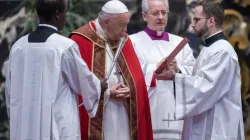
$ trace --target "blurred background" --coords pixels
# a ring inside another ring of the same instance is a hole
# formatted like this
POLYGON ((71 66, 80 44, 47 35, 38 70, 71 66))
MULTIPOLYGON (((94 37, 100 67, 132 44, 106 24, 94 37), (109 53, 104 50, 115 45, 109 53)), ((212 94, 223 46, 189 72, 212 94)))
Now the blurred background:
MULTIPOLYGON (((4 85, 5 77, 3 73, 3 62, 8 59, 9 50, 15 41, 22 36, 36 29, 38 22, 35 10, 35 0, 0 0, 0 140, 9 140, 9 126, 6 111, 4 92, 4 85)), ((243 112, 245 127, 246 140, 250 140, 250 42, 249 44, 250 36, 250 0, 221 0, 222 4, 225 9, 225 19, 223 29, 226 36, 238 54, 241 68, 242 84, 242 96, 243 112)), ((192 10, 197 0, 169 0, 170 9, 170 13, 167 26, 165 31, 184 37, 188 37, 190 41, 190 45, 193 50, 195 58, 201 49, 201 40, 195 37, 190 26, 192 22, 192 10)), ((97 15, 101 8, 108 0, 69 0, 69 10, 67 14, 67 19, 65 28, 61 31, 61 35, 68 36, 70 32, 76 29, 82 25, 97 17, 97 15)), ((144 29, 145 25, 141 15, 141 0, 121 0, 127 5, 132 15, 131 20, 128 26, 128 33, 132 34, 144 29)))

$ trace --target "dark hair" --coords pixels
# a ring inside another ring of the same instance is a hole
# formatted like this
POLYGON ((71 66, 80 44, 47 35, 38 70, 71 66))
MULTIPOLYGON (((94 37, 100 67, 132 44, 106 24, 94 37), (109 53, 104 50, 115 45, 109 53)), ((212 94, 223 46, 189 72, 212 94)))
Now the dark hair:
POLYGON ((52 16, 56 13, 57 10, 61 13, 65 11, 66 9, 66 1, 64 0, 37 0, 36 7, 37 15, 47 21, 51 20, 52 16))
POLYGON ((206 18, 214 17, 214 18, 216 22, 216 26, 221 28, 223 24, 224 16, 224 9, 219 1, 215 0, 204 0, 200 1, 197 5, 198 6, 202 6, 203 8, 203 10, 204 14, 208 17, 206 18))

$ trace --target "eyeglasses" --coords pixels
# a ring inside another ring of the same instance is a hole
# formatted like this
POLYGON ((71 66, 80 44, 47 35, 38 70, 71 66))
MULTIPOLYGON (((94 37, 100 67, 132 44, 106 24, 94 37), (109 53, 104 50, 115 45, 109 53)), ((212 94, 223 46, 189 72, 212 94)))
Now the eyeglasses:
POLYGON ((193 21, 196 25, 200 20, 204 19, 208 19, 206 18, 202 18, 204 17, 199 18, 195 17, 194 16, 193 21))
POLYGON ((169 15, 169 11, 156 11, 154 12, 146 12, 146 14, 149 14, 153 16, 154 17, 159 17, 161 13, 162 16, 165 16, 169 15))

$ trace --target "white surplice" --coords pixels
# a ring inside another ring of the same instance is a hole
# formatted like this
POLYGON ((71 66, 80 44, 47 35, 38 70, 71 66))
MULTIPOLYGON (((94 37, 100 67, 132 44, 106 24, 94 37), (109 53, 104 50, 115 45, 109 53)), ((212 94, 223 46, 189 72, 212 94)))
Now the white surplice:
MULTIPOLYGON (((105 100, 104 121, 104 139, 107 140, 130 140, 129 135, 129 126, 128 113, 126 109, 125 108, 123 101, 119 101, 111 99, 109 99, 110 92, 110 88, 114 86, 119 83, 124 83, 124 81, 121 75, 115 75, 115 74, 118 70, 116 66, 113 69, 108 81, 109 86, 108 87, 107 91, 105 93, 105 100)), ((114 58, 109 45, 107 41, 106 46, 106 73, 107 75, 110 68, 114 58)), ((95 25, 97 34, 102 37, 105 38, 105 34, 100 25, 97 18, 97 20, 95 20, 95 25)))
MULTIPOLYGON (((183 127, 183 121, 171 121, 174 120, 175 105, 174 94, 173 81, 165 81, 157 80, 157 87, 150 87, 151 82, 153 74, 156 69, 156 65, 164 58, 169 55, 180 42, 183 38, 172 34, 168 34, 169 36, 169 41, 161 40, 152 40, 145 31, 141 31, 141 32, 131 35, 130 34, 130 38, 133 44, 135 50, 138 57, 144 74, 149 95, 150 106, 152 122, 153 129, 154 135, 154 139, 181 139, 181 135, 183 127)), ((195 58, 193 57, 193 53, 189 45, 186 45, 182 51, 176 56, 178 67, 182 73, 189 74, 192 72, 192 69, 195 62, 195 58)))
POLYGON ((203 47, 202 51, 197 59, 192 75, 176 74, 175 80, 176 84, 176 119, 185 119, 184 136, 184 140, 244 140, 244 134, 241 101, 241 87, 240 68, 238 62, 238 58, 233 48, 228 41, 220 39, 208 47, 203 47))
POLYGON ((18 40, 12 47, 6 69, 6 99, 8 112, 10 120, 10 140, 80 140, 80 129, 78 109, 77 94, 75 93, 82 95, 84 105, 90 117, 94 117, 98 106, 101 91, 100 82, 98 78, 90 72, 86 64, 82 59, 79 52, 78 47, 73 41, 56 33, 52 33, 44 43, 28 43, 28 35, 27 35, 18 40))

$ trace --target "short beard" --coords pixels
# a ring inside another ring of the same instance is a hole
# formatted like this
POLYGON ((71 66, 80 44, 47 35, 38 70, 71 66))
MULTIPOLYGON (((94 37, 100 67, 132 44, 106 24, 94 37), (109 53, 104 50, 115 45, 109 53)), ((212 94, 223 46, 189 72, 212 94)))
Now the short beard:
POLYGON ((204 24, 203 28, 201 28, 198 32, 197 30, 196 34, 197 37, 206 38, 207 37, 208 27, 207 28, 206 24, 204 24))

